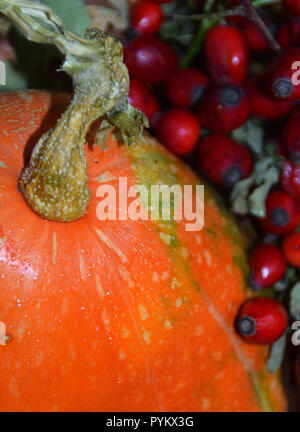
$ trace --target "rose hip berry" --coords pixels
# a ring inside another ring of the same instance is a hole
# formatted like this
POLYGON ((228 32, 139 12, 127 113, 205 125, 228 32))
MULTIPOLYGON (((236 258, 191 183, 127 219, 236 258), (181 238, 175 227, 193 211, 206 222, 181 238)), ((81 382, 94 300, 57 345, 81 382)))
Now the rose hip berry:
POLYGON ((167 43, 155 36, 140 36, 126 44, 124 51, 124 60, 131 74, 139 80, 153 84, 158 84, 164 82, 177 67, 177 55, 175 52, 167 43))
POLYGON ((251 254, 250 261, 250 268, 251 272, 250 279, 250 285, 254 291, 258 291, 263 288, 267 288, 273 285, 281 279, 284 275, 286 268, 286 263, 284 255, 279 247, 275 245, 269 244, 263 244, 254 248, 251 254))
POLYGON ((283 248, 284 254, 288 262, 292 265, 297 266, 295 267, 300 267, 300 232, 295 232, 293 233, 288 235, 284 238, 283 243, 283 248))
POLYGON ((284 4, 289 13, 290 13, 295 16, 300 16, 300 0, 284 0, 284 4))
POLYGON ((277 35, 277 40, 281 47, 285 48, 293 46, 298 46, 300 43, 300 23, 299 18, 292 17, 288 17, 290 18, 284 22, 279 28, 277 35))
POLYGON ((294 64, 299 61, 300 57, 300 48, 296 47, 289 47, 284 50, 280 53, 276 55, 269 65, 267 69, 266 76, 266 84, 272 96, 279 99, 284 100, 294 100, 300 97, 300 85, 295 85, 294 78, 295 71, 294 64))
POLYGON ((281 190, 277 190, 269 193, 269 194, 266 200, 266 217, 260 221, 264 229, 269 232, 274 234, 281 235, 286 234, 294 230, 297 226, 299 222, 299 212, 296 204, 292 196, 286 192, 281 190))
POLYGON ((229 132, 239 127, 246 122, 250 114, 250 104, 245 91, 240 85, 230 85, 216 86, 216 85, 208 88, 201 101, 198 110, 198 116, 202 125, 214 132, 229 132))
POLYGON ((246 77, 247 74, 249 58, 247 46, 240 32, 234 26, 228 25, 217 25, 208 31, 205 41, 205 50, 206 64, 210 75, 214 81, 221 84, 242 83, 246 77))
POLYGON ((252 158, 248 150, 243 146, 234 141, 225 135, 212 133, 201 140, 198 151, 199 157, 199 163, 202 170, 206 177, 215 183, 223 186, 230 187, 234 185, 238 181, 249 176, 253 165, 252 158))
POLYGON ((276 99, 272 98, 265 90, 264 76, 257 76, 250 79, 247 83, 247 93, 248 95, 252 113, 254 115, 262 117, 266 119, 274 119, 279 118, 287 114, 291 109, 293 105, 293 101, 283 101, 276 99))
MULTIPOLYGON (((239 24, 239 26, 243 25, 246 21, 247 20, 245 16, 237 15, 233 15, 235 14, 231 15, 226 18, 226 22, 229 24, 234 24, 238 26, 239 24)), ((227 6, 226 9, 230 10, 236 7, 241 5, 241 4, 240 0, 230 0, 227 2, 227 6)))
POLYGON ((157 32, 161 26, 163 19, 163 12, 159 4, 157 4, 152 1, 145 0, 141 0, 136 3, 132 5, 131 12, 131 27, 141 34, 151 34, 157 32))
MULTIPOLYGON (((251 51, 261 53, 266 51, 270 48, 268 43, 263 35, 254 22, 252 21, 246 20, 241 29, 244 37, 248 46, 248 47, 251 51)), ((266 24, 270 29, 271 31, 271 27, 270 22, 266 22, 266 24)))
POLYGON ((289 117, 287 121, 283 130, 283 139, 285 146, 294 162, 298 164, 300 157, 300 107, 298 106, 293 111, 289 117))
POLYGON ((195 115, 190 111, 183 109, 172 109, 162 114, 156 127, 156 134, 160 141, 176 154, 185 155, 191 152, 194 148, 200 134, 201 129, 198 121, 195 115))
POLYGON ((208 78, 203 73, 196 69, 190 68, 186 68, 188 69, 179 70, 174 73, 170 78, 167 83, 167 96, 169 100, 174 106, 183 107, 188 107, 194 105, 198 103, 206 88, 208 84, 208 78))
POLYGON ((244 303, 240 310, 237 321, 236 326, 239 333, 244 339, 255 344, 266 345, 272 344, 278 340, 286 331, 288 322, 288 315, 283 305, 276 300, 268 297, 261 297, 259 298, 254 298, 249 300, 244 303))
POLYGON ((284 189, 291 195, 293 196, 296 201, 300 201, 300 166, 295 164, 291 161, 286 161, 284 164, 281 175, 281 184, 284 189))
POLYGON ((149 121, 150 121, 154 114, 159 110, 159 106, 157 101, 153 94, 147 86, 143 83, 134 78, 131 78, 130 81, 129 96, 128 100, 130 104, 141 111, 145 113, 149 121))

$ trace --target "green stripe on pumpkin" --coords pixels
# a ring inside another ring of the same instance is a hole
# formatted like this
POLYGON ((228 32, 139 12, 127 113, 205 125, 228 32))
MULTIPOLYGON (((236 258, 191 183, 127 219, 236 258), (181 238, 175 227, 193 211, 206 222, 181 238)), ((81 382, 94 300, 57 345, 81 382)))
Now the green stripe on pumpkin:
MULTIPOLYGON (((181 180, 175 175, 173 167, 177 164, 170 158, 163 154, 153 139, 148 137, 143 138, 134 145, 126 148, 125 152, 132 162, 132 167, 138 184, 146 186, 150 196, 151 185, 158 184, 164 184, 171 186, 177 184, 184 186, 181 180)), ((168 247, 170 257, 174 265, 174 270, 179 274, 179 269, 183 270, 196 290, 206 298, 205 294, 193 276, 187 259, 182 257, 181 250, 182 246, 181 242, 176 233, 176 222, 172 218, 170 221, 160 220, 154 222, 161 239, 164 240, 168 247)), ((215 203, 219 211, 225 216, 226 222, 224 232, 231 239, 235 249, 233 260, 243 275, 245 282, 245 289, 248 289, 247 285, 248 281, 247 258, 243 250, 245 243, 243 238, 232 217, 210 188, 205 188, 206 199, 213 197, 215 203)), ((261 377, 253 371, 248 371, 249 376, 257 402, 263 411, 274 411, 274 406, 270 398, 266 397, 265 393, 262 389, 261 377)), ((177 322, 177 317, 173 315, 171 317, 173 323, 177 322)), ((215 235, 210 228, 206 228, 210 235, 215 235)), ((164 297, 163 304, 170 306, 164 297)), ((188 290, 182 294, 187 298, 188 290)), ((188 307, 187 302, 184 307, 188 307)))

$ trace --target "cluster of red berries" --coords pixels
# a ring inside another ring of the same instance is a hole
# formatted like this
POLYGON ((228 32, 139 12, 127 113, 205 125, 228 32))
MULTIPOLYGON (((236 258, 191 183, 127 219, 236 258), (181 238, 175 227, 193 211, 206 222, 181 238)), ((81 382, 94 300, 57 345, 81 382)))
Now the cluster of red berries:
MULTIPOLYGON (((204 39, 202 69, 195 67, 180 68, 177 51, 157 34, 164 20, 161 3, 167 3, 173 0, 140 0, 131 9, 131 24, 134 36, 127 41, 124 51, 125 61, 131 75, 130 94, 130 103, 146 113, 153 131, 162 143, 175 153, 182 156, 196 154, 201 173, 209 180, 227 191, 239 181, 249 176, 253 170, 254 158, 248 148, 231 137, 230 133, 245 124, 251 116, 259 117, 268 122, 280 119, 284 126, 282 132, 272 139, 277 143, 278 154, 284 157, 280 184, 270 192, 266 199, 266 217, 260 221, 260 229, 277 237, 273 244, 264 243, 253 249, 250 259, 251 276, 250 283, 255 292, 269 289, 285 276, 287 264, 300 267, 300 232, 295 231, 300 221, 300 105, 300 73, 297 81, 294 67, 300 63, 300 0, 284 0, 286 18, 279 26, 275 26, 269 17, 262 14, 263 23, 282 49, 272 54, 270 43, 257 24, 243 15, 226 15, 226 22, 217 23, 208 30, 204 39), (269 59, 263 72, 254 74, 249 71, 252 57, 263 56, 269 59)), ((284 306, 276 299, 261 295, 247 301, 241 308, 236 325, 238 331, 246 340, 261 344, 272 344, 288 330, 288 314, 284 306)), ((240 0, 228 0, 227 5, 228 10, 241 5, 240 0)))

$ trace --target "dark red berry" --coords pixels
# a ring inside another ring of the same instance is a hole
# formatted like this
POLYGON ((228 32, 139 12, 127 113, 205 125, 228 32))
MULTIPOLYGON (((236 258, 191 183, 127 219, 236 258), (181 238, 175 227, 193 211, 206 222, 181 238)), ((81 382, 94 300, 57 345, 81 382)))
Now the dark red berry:
POLYGON ((295 232, 288 235, 284 238, 282 246, 284 253, 285 256, 288 262, 292 265, 298 267, 300 267, 300 232, 295 232))
POLYGON ((185 155, 191 152, 194 148, 200 134, 200 125, 195 115, 190 111, 183 109, 171 109, 163 114, 159 120, 156 129, 156 134, 160 141, 176 154, 185 155))
POLYGON ((296 74, 295 64, 300 61, 300 48, 289 47, 284 50, 275 57, 268 66, 266 74, 266 84, 272 96, 282 100, 294 100, 300 97, 300 85, 295 82, 295 72, 296 74))
POLYGON ((300 44, 300 22, 299 18, 291 17, 287 20, 279 27, 277 37, 278 42, 283 49, 288 47, 297 46, 300 44))
POLYGON ((300 0, 284 0, 284 4, 289 13, 290 13, 295 16, 300 16, 300 0))
MULTIPOLYGON (((252 21, 248 20, 241 26, 241 30, 249 49, 254 52, 263 52, 267 51, 271 48, 270 47, 266 39, 255 23, 252 21)), ((265 20, 266 25, 268 26, 271 31, 271 24, 270 22, 265 20)))
POLYGON ((239 85, 227 85, 223 86, 212 86, 207 89, 200 103, 198 110, 198 116, 202 125, 214 132, 229 132, 239 127, 246 122, 250 114, 250 104, 247 96, 243 88, 239 85))
POLYGON ((286 158, 288 157, 286 148, 285 148, 282 136, 280 135, 277 137, 272 139, 271 142, 271 143, 275 144, 276 148, 277 154, 286 158))
POLYGON ((188 107, 198 103, 206 88, 208 84, 208 78, 203 73, 196 69, 188 68, 187 69, 179 70, 174 73, 170 78, 167 83, 167 95, 169 100, 173 105, 181 107, 188 107))
POLYGON ((278 340, 286 331, 288 322, 288 315, 283 305, 276 300, 268 297, 261 297, 259 298, 254 298, 249 300, 244 303, 240 310, 237 321, 237 329, 240 335, 246 340, 256 344, 267 345, 272 344, 278 340))
POLYGON ((285 115, 289 112, 293 105, 293 101, 284 101, 276 99, 270 96, 265 87, 264 76, 257 76, 250 79, 247 84, 247 91, 250 103, 252 114, 258 116, 268 119, 274 119, 279 118, 285 115))
POLYGON ((284 144, 294 162, 299 163, 300 155, 300 106, 297 106, 291 114, 288 119, 283 130, 283 138, 284 144))
POLYGON ((127 43, 124 49, 124 60, 131 74, 142 81, 154 84, 158 84, 164 82, 177 67, 177 56, 173 49, 165 42, 157 37, 153 36, 141 36, 127 43))
POLYGON ((128 100, 130 104, 141 111, 145 113, 149 120, 150 121, 154 114, 159 110, 159 106, 157 101, 153 94, 147 86, 143 83, 134 78, 130 78, 130 83, 129 96, 128 100))
POLYGON ((160 4, 165 3, 169 3, 175 0, 151 0, 154 2, 160 4))
POLYGON ((141 0, 132 5, 131 12, 131 25, 138 33, 143 34, 151 34, 157 32, 161 26, 163 19, 163 12, 159 4, 146 0, 141 0))
POLYGON ((234 26, 228 25, 217 25, 208 31, 205 41, 205 49, 206 65, 213 80, 221 84, 239 83, 243 82, 247 74, 249 58, 247 46, 240 32, 234 26))
POLYGON ((249 176, 252 169, 252 158, 248 150, 243 146, 234 141, 225 135, 213 133, 202 139, 199 145, 199 164, 204 174, 213 182, 220 185, 230 187, 238 181, 249 176))
POLYGON ((270 192, 266 200, 266 217, 260 221, 264 229, 269 232, 274 234, 281 235, 288 233, 294 230, 297 226, 299 222, 299 212, 296 203, 291 195, 284 191, 277 190, 270 192))
POLYGON ((281 175, 281 183, 283 187, 289 194, 293 196, 295 200, 299 202, 300 200, 300 166, 295 164, 291 161, 286 161, 284 164, 281 175))
POLYGON ((281 279, 284 275, 286 268, 286 263, 285 258, 281 250, 278 246, 270 244, 263 244, 253 249, 250 259, 250 267, 251 271, 250 282, 252 288, 256 291, 269 287, 273 285, 281 279))
MULTIPOLYGON (((246 17, 245 16, 237 15, 234 14, 227 17, 226 20, 228 24, 233 24, 238 26, 242 26, 246 21, 246 17)), ((227 2, 227 6, 226 9, 230 10, 236 7, 241 5, 241 4, 240 0, 230 0, 227 2)))

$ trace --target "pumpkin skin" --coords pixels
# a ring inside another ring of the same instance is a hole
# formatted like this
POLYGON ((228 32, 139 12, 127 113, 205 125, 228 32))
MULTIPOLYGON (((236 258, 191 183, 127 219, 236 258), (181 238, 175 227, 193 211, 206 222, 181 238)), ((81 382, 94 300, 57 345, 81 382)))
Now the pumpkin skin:
MULTIPOLYGON (((92 195, 87 214, 78 221, 70 223, 47 222, 30 210, 17 187, 18 177, 30 150, 41 134, 50 128, 66 107, 68 95, 33 90, 0 94, 0 319, 11 339, 6 345, 0 345, 0 411, 281 411, 285 409, 285 400, 278 376, 270 376, 265 368, 268 348, 247 344, 235 334, 233 323, 240 305, 250 294, 246 282, 248 269, 243 239, 234 222, 218 204, 210 190, 205 187, 205 228, 197 233, 185 231, 184 222, 124 221, 99 221, 96 216, 96 190, 102 183, 113 184, 118 190, 118 176, 128 177, 128 185, 161 183, 202 184, 192 171, 147 134, 136 140, 135 145, 126 148, 109 136, 105 152, 97 146, 86 145, 89 185, 92 195)), ((88 139, 90 145, 94 136, 91 132, 88 139)))

